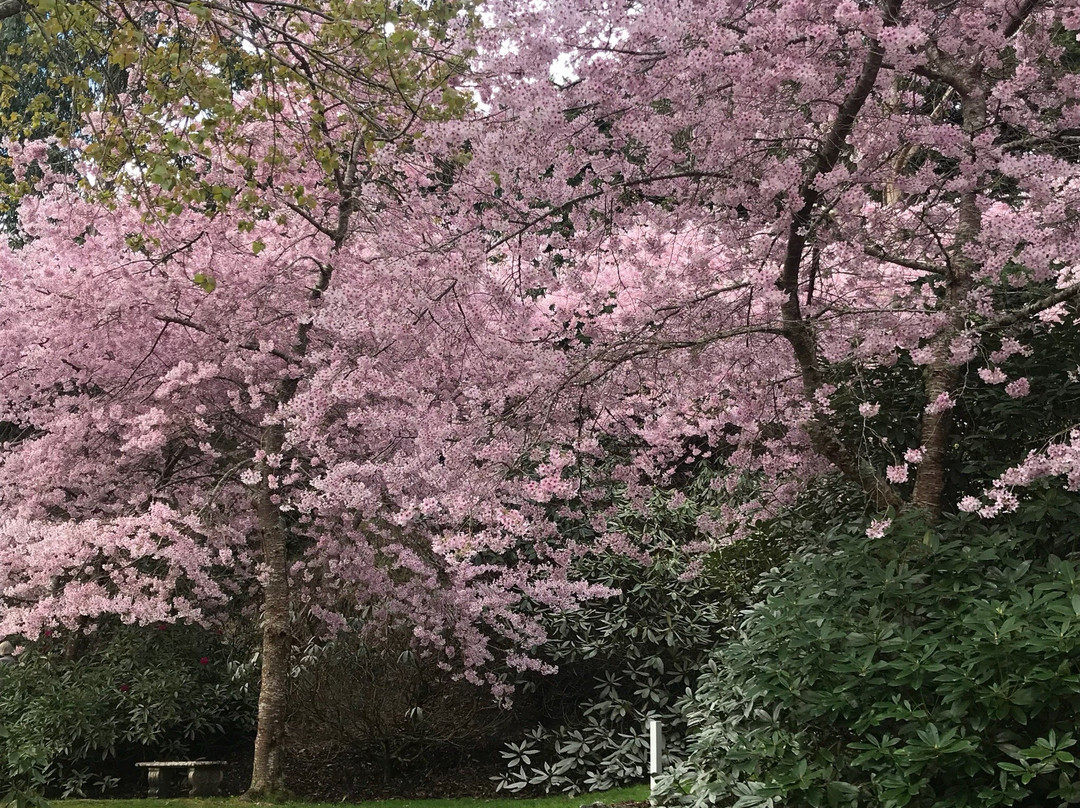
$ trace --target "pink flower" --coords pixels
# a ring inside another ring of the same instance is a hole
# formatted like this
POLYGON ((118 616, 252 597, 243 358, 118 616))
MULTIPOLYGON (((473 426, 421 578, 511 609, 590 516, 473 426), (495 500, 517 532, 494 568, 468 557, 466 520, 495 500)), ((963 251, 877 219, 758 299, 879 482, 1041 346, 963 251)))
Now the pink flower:
POLYGON ((1067 310, 1064 303, 1059 303, 1037 313, 1038 319, 1044 323, 1049 324, 1060 324, 1067 313, 1067 310))
POLYGON ((990 359, 994 362, 1001 362, 1018 353, 1027 356, 1031 354, 1031 349, 1024 346, 1014 339, 1010 338, 1004 338, 1002 342, 1001 348, 990 355, 990 359))
POLYGON ((1021 398, 1027 396, 1030 391, 1029 383, 1026 377, 1022 377, 1006 385, 1005 391, 1011 398, 1021 398))
POLYGON ((204 656, 199 659, 199 663, 202 665, 206 665, 209 664, 210 660, 208 657, 204 656))
POLYGON ((894 484, 906 482, 909 476, 909 467, 906 463, 904 464, 889 466, 886 471, 887 479, 894 484))
POLYGON ((925 411, 928 414, 937 414, 953 408, 955 403, 949 392, 943 392, 932 402, 926 406, 925 411))
POLYGON ((905 461, 912 464, 916 464, 922 461, 924 455, 922 449, 912 449, 905 450, 904 457, 905 461))
POLYGON ((883 537, 891 525, 892 521, 891 519, 872 520, 866 532, 867 537, 873 539, 879 539, 883 537))
POLYGON ((973 496, 966 496, 961 499, 958 505, 958 509, 962 512, 971 513, 978 511, 982 506, 980 500, 973 496))
POLYGON ((1007 379, 1006 374, 998 368, 980 368, 978 374, 983 381, 989 384, 999 384, 1004 383, 1007 379))
POLYGON ((877 415, 880 409, 880 405, 877 403, 864 402, 859 405, 859 412, 862 417, 867 419, 872 418, 877 415))

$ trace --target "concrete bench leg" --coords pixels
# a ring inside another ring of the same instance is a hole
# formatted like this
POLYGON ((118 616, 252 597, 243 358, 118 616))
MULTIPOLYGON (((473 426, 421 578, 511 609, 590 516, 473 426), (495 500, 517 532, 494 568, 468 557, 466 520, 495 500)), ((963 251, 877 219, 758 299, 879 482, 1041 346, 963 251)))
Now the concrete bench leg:
POLYGON ((218 794, 223 777, 223 770, 219 767, 191 767, 188 773, 189 793, 191 797, 214 796, 218 794))
POLYGON ((161 770, 158 768, 150 768, 147 770, 148 798, 156 798, 160 795, 161 779, 161 770))

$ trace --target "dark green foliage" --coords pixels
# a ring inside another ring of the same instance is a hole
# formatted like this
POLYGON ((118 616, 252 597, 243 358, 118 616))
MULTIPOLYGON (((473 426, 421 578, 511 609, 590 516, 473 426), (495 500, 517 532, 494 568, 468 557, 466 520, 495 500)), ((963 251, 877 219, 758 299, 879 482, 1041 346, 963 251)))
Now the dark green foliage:
POLYGON ((667 787, 692 786, 689 801, 740 806, 972 806, 1054 806, 1080 802, 1080 765, 1074 757, 1080 704, 1080 565, 1076 558, 1080 497, 1050 488, 1038 491, 1018 513, 988 523, 969 517, 948 518, 930 528, 913 516, 899 518, 885 539, 868 541, 863 526, 850 522, 829 532, 819 546, 764 576, 756 592, 761 601, 745 613, 737 635, 715 657, 690 706, 691 723, 698 728, 690 765, 673 772, 667 787))
POLYGON ((206 755, 216 741, 245 739, 254 729, 255 688, 235 677, 237 651, 216 634, 190 626, 160 626, 101 629, 89 637, 44 637, 20 654, 17 665, 0 668, 0 792, 15 788, 65 796, 99 793, 117 784, 117 773, 123 774, 129 791, 136 776, 133 761, 206 755))
MULTIPOLYGON (((503 749, 505 772, 498 780, 499 789, 512 792, 555 791, 580 792, 639 782, 646 776, 647 744, 644 724, 649 717, 663 721, 668 752, 677 757, 685 753, 686 723, 679 700, 692 689, 705 662, 729 630, 741 602, 760 574, 785 559, 790 548, 822 517, 819 502, 810 499, 809 506, 787 509, 782 516, 760 525, 748 538, 710 554, 701 572, 695 572, 680 553, 658 551, 648 565, 627 557, 603 557, 580 563, 581 575, 618 593, 610 598, 591 602, 572 612, 551 613, 546 622, 550 639, 536 654, 559 668, 557 675, 532 677, 519 684, 518 710, 534 707, 538 724, 503 749)), ((704 465, 686 479, 681 498, 673 500, 669 492, 658 491, 643 514, 624 504, 616 528, 634 541, 648 538, 662 548, 702 539, 696 528, 697 518, 719 504, 723 496, 710 486, 713 471, 704 465)), ((847 498, 841 495, 829 500, 828 510, 848 508, 847 498)))
MULTIPOLYGON (((0 136, 18 143, 79 134, 80 123, 69 86, 65 85, 48 65, 41 63, 42 55, 31 43, 34 24, 26 13, 15 15, 0 21, 0 136)), ((0 148, 0 228, 11 237, 16 237, 18 226, 17 205, 19 185, 6 159, 8 151, 0 148)), ((59 42, 53 57, 60 63, 81 74, 91 67, 91 60, 78 58, 70 48, 59 42)), ((70 171, 70 154, 53 142, 49 148, 47 158, 51 169, 58 172, 70 171)), ((41 177, 40 167, 28 170, 28 178, 35 181, 41 177)), ((110 76, 116 71, 106 71, 110 76)))
POLYGON ((311 642, 294 652, 290 681, 289 716, 290 767, 287 784, 294 792, 325 799, 355 798, 360 794, 411 796, 419 784, 452 776, 470 786, 483 778, 469 775, 478 760, 495 758, 499 739, 505 736, 514 716, 493 701, 490 691, 459 680, 438 666, 437 661, 417 647, 411 632, 406 629, 375 631, 360 617, 354 617, 349 631, 311 642))
POLYGON ((644 733, 645 719, 652 717, 665 721, 673 751, 681 752, 686 723, 674 703, 694 685, 698 668, 719 639, 732 611, 730 599, 702 578, 680 581, 685 564, 665 562, 645 566, 622 557, 596 563, 588 578, 619 591, 613 598, 587 604, 578 611, 550 615, 548 628, 550 639, 539 656, 559 666, 559 673, 549 677, 537 677, 520 684, 519 702, 537 704, 540 723, 517 741, 507 744, 502 754, 506 770, 498 782, 500 791, 566 791, 574 794, 642 781, 648 748, 644 733))

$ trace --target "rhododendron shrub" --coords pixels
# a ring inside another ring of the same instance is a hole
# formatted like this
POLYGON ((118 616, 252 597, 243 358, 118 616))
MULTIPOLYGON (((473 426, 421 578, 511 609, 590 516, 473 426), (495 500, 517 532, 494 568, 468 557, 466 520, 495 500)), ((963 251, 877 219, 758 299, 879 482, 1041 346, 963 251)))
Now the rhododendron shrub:
POLYGON ((1056 487, 1036 486, 1016 512, 989 521, 970 514, 949 514, 930 526, 915 512, 902 513, 887 534, 869 543, 858 519, 832 526, 785 564, 764 574, 754 594, 757 602, 741 615, 740 625, 703 673, 696 692, 682 703, 694 732, 689 752, 662 777, 663 804, 708 806, 934 805, 978 808, 1075 804, 1080 787, 1075 731, 1080 695, 1075 669, 1080 632, 1080 568, 1077 563, 1074 524, 1080 513, 1080 496, 1056 487))
MULTIPOLYGON (((826 517, 808 507, 788 510, 783 517, 757 526, 750 536, 708 554, 700 571, 692 568, 700 557, 688 563, 683 549, 687 537, 698 533, 697 522, 728 497, 710 485, 715 470, 703 462, 693 473, 685 472, 674 490, 658 492, 648 500, 644 514, 620 501, 612 526, 653 549, 649 564, 623 555, 581 560, 577 565, 587 579, 610 586, 617 594, 583 604, 578 610, 545 610, 544 627, 550 637, 536 654, 559 666, 555 675, 522 674, 514 709, 534 707, 538 724, 504 745, 498 789, 516 793, 561 791, 579 793, 638 783, 647 769, 648 741, 643 731, 648 718, 663 722, 665 754, 670 761, 685 758, 687 751, 686 716, 678 703, 693 687, 712 654, 730 632, 742 602, 758 576, 788 557, 826 517)), ((836 488, 828 491, 832 519, 851 499, 862 500, 836 488)))
POLYGON ((3 668, 0 707, 4 730, 0 737, 0 773, 6 789, 38 790, 52 796, 83 796, 139 786, 134 760, 218 758, 224 749, 253 734, 255 690, 251 676, 242 673, 242 664, 250 655, 248 644, 195 627, 160 624, 151 628, 119 626, 113 621, 90 638, 55 630, 19 652, 17 664, 3 668))

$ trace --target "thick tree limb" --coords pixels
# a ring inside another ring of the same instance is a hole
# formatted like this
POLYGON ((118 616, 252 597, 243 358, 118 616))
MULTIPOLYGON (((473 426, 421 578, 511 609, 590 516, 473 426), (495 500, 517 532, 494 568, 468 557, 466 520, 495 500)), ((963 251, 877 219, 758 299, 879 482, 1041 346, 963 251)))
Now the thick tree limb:
POLYGON ((1020 8, 1006 26, 1003 32, 1006 38, 1011 37, 1017 32, 1024 22, 1031 14, 1044 0, 1024 0, 1020 8))
POLYGON ((0 0, 0 20, 14 16, 26 10, 26 5, 24 0, 0 0))
MULTIPOLYGON (((782 271, 776 285, 786 295, 781 307, 784 335, 790 344, 801 372, 805 397, 811 402, 823 380, 814 325, 802 316, 799 294, 801 266, 814 211, 823 196, 815 186, 817 177, 828 173, 838 164, 853 128, 876 83, 884 58, 884 46, 873 39, 856 83, 845 98, 811 169, 801 187, 802 206, 793 217, 789 229, 782 271)), ((841 441, 832 428, 820 421, 814 420, 804 425, 816 449, 848 477, 858 482, 878 507, 898 506, 902 501, 895 490, 841 441)), ((885 24, 895 23, 903 0, 889 0, 885 9, 885 24)))
POLYGON ((880 476, 870 463, 854 454, 840 439, 831 426, 819 420, 813 420, 802 425, 810 438, 813 448, 835 466, 845 476, 858 483, 878 508, 883 509, 890 507, 898 508, 903 504, 903 500, 894 488, 880 476))
MULTIPOLYGON (((801 266, 813 212, 821 198, 821 193, 813 186, 817 177, 828 173, 837 165, 858 116, 865 104, 876 82, 884 57, 884 47, 875 39, 871 44, 859 77, 842 104, 813 166, 802 185, 801 197, 803 204, 791 221, 782 272, 776 286, 787 295, 782 310, 787 336, 803 374, 804 385, 808 398, 812 398, 821 381, 816 342, 812 329, 802 316, 799 299, 799 289, 801 266)), ((894 21, 899 13, 902 0, 889 0, 885 16, 887 22, 894 21)))

